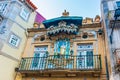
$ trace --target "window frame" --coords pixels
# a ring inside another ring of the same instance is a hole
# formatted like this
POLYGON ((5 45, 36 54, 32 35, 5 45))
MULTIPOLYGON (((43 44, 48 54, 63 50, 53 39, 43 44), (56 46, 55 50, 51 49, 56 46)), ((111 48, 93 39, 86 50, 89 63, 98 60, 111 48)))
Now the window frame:
POLYGON ((3 12, 7 6, 9 4, 5 3, 1 3, 3 4, 0 4, 1 5, 0 8, 0 12, 3 12))
POLYGON ((40 69, 44 69, 44 67, 45 65, 44 64, 46 61, 44 60, 44 58, 43 58, 46 53, 48 51, 48 46, 45 45, 44 46, 34 46, 34 56, 33 55, 32 66, 31 69, 39 69, 40 68, 40 69), (40 64, 40 63, 42 63, 40 64), (42 55, 41 55, 42 54, 42 55), (42 65, 41 65, 42 64, 42 65), (40 67, 41 66, 41 67, 40 67))
POLYGON ((18 47, 20 43, 20 38, 17 36, 13 34, 11 34, 8 42, 9 42, 10 45, 14 47, 18 47), (16 39, 13 40, 13 38, 17 38, 16 39), (14 43, 11 43, 12 40, 14 43), (16 40, 17 39, 17 42, 16 40))
POLYGON ((77 57, 78 55, 77 62, 77 68, 81 69, 92 68, 90 69, 94 68, 94 63, 93 56, 94 58, 93 54, 94 56, 94 50, 93 43, 84 43, 82 44, 77 44, 77 57), (87 53, 92 52, 92 54, 90 55, 87 53), (82 61, 83 60, 80 61, 79 59, 83 59, 84 57, 84 60, 82 61), (91 62, 90 60, 91 58, 91 62), (80 56, 80 54, 81 54, 81 55, 80 56), (84 64, 83 62, 84 61, 84 64))
POLYGON ((23 20, 27 21, 29 19, 30 11, 28 9, 24 8, 22 8, 20 12, 20 16, 23 20), (27 12, 27 13, 26 14, 26 12, 27 12))
POLYGON ((116 1, 117 8, 120 8, 120 1, 116 1))

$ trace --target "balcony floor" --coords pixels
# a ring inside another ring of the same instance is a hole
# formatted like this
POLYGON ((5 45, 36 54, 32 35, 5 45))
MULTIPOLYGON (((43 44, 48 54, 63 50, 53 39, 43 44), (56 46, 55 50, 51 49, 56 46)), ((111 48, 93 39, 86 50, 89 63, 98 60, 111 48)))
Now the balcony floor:
POLYGON ((101 70, 94 69, 88 70, 58 70, 54 69, 56 70, 21 70, 17 72, 20 72, 24 77, 28 76, 26 77, 32 76, 34 76, 39 77, 37 76, 42 77, 78 77, 80 75, 90 75, 96 77, 100 76, 101 70))

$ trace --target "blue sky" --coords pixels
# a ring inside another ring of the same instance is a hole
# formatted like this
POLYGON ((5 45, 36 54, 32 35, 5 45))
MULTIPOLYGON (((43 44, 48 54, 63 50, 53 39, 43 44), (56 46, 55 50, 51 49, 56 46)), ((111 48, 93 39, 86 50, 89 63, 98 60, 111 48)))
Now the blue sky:
POLYGON ((80 16, 84 18, 87 17, 93 18, 97 15, 100 15, 100 0, 30 0, 38 7, 37 11, 47 19, 56 18, 54 17, 59 17, 61 16, 63 11, 66 9, 70 14, 70 16, 80 16))

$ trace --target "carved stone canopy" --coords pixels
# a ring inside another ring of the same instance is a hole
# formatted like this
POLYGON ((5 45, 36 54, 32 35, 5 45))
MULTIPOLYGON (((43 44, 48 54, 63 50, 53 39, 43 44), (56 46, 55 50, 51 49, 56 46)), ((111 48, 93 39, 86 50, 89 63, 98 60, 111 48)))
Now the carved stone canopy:
POLYGON ((45 27, 47 30, 47 36, 51 37, 52 36, 66 35, 70 36, 68 35, 76 35, 80 26, 82 25, 82 19, 84 18, 77 16, 61 16, 63 17, 59 17, 48 20, 46 20, 42 22, 45 27))
POLYGON ((55 26, 53 25, 48 28, 47 29, 47 34, 48 36, 52 36, 57 35, 61 33, 72 34, 77 34, 78 31, 78 27, 74 24, 71 23, 70 25, 67 25, 65 21, 62 21, 58 23, 58 26, 55 26))

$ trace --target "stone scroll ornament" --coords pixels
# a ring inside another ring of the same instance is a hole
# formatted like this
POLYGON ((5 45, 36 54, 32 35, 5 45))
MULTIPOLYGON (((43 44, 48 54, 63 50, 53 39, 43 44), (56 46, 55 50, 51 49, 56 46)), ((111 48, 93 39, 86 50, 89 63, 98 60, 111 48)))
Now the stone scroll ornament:
POLYGON ((60 33, 72 34, 76 34, 78 30, 78 27, 75 25, 71 23, 72 24, 67 25, 66 22, 62 21, 58 23, 58 26, 51 25, 48 29, 47 27, 47 35, 50 36, 56 35, 60 33))

